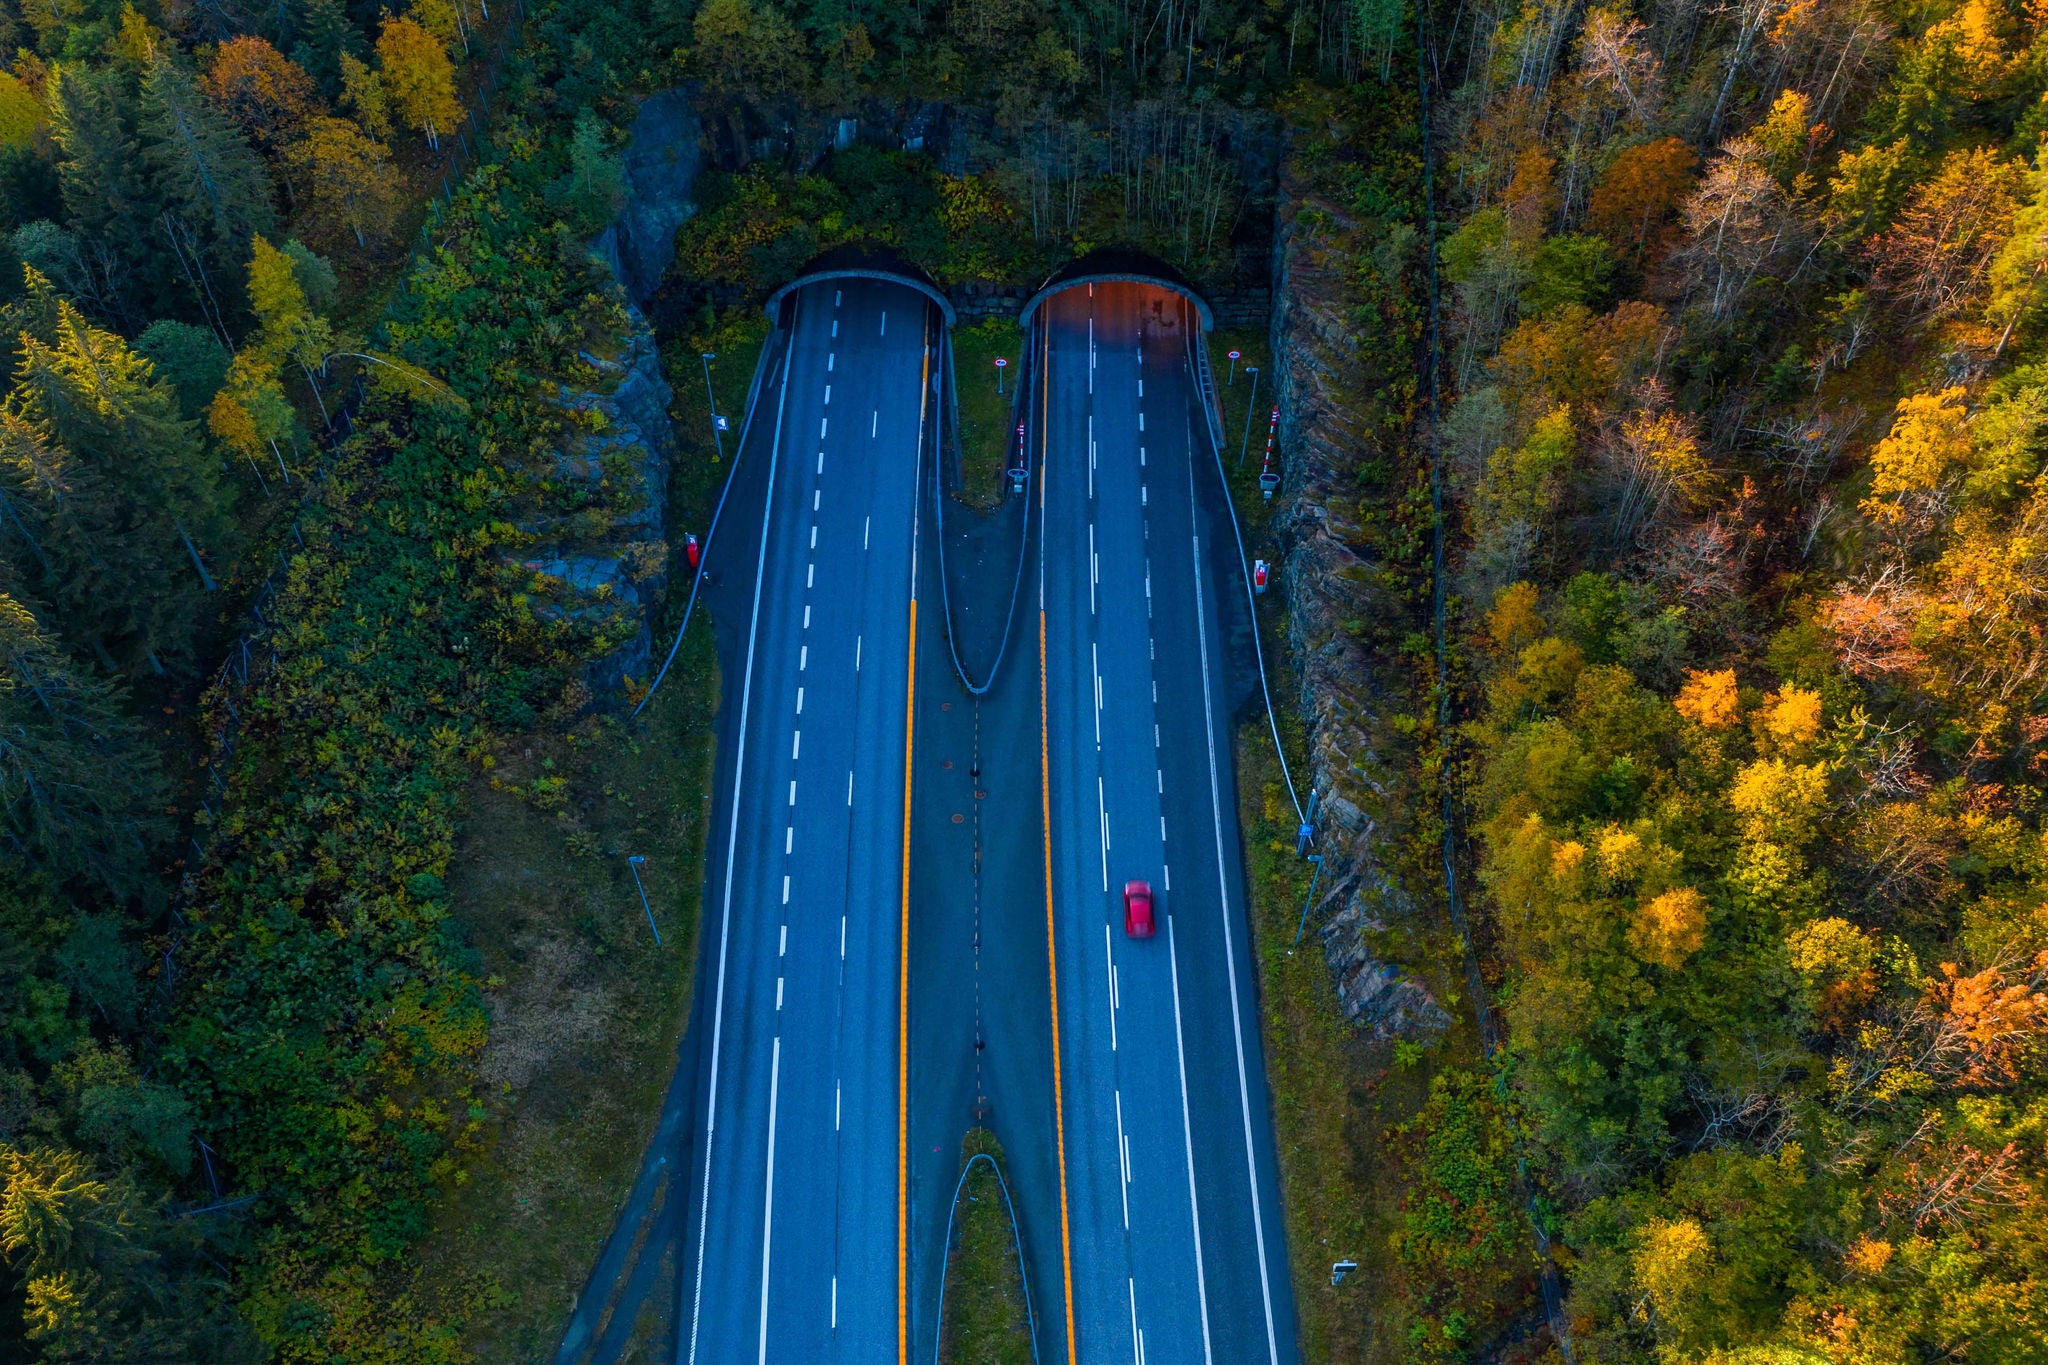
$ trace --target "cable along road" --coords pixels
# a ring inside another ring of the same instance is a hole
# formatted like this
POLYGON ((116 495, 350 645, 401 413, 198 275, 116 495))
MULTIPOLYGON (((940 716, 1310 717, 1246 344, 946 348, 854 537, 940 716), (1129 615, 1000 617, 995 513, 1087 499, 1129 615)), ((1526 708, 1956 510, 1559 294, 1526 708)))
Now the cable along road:
MULTIPOLYGON (((1058 1003, 1073 1357, 1089 1362, 1295 1362, 1298 1354, 1244 904, 1225 646, 1217 539, 1204 508, 1225 495, 1214 483, 1186 358, 1192 315, 1181 295, 1156 286, 1116 281, 1066 289, 1045 301, 1047 423, 1039 483, 1050 899, 1058 1003), (1149 880, 1157 897, 1158 931, 1150 940, 1125 937, 1120 893, 1127 880, 1149 880)), ((1036 1283, 1057 1286, 1063 1277, 1039 1266, 1036 1283)))
POLYGON ((920 469, 929 431, 936 320, 927 299, 909 287, 864 278, 813 282, 794 293, 778 383, 760 398, 767 446, 746 455, 767 465, 757 524, 718 565, 723 615, 737 635, 723 688, 736 716, 724 739, 710 848, 697 1046, 701 1049, 687 1221, 680 1256, 679 1359, 686 1362, 877 1361, 898 1358, 904 1285, 904 877, 920 469))

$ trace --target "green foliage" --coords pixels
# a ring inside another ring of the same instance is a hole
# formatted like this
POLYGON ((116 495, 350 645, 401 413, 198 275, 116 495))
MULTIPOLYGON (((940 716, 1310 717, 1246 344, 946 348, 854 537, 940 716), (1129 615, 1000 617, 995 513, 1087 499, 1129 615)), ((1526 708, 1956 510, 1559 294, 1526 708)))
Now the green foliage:
POLYGON ((1530 279, 1522 291, 1522 306, 1528 314, 1540 316, 1566 304, 1580 304, 1599 310, 1606 304, 1617 264, 1612 248, 1603 237, 1582 234, 1565 234, 1545 239, 1537 249, 1530 264, 1530 279))
POLYGON ((1406 1338, 1412 1360, 1461 1360, 1491 1326, 1485 1318, 1529 1265, 1529 1234, 1514 1200, 1514 1157, 1509 1118, 1495 1097, 1489 1077, 1451 1068, 1432 1077, 1427 1102, 1415 1119, 1394 1129, 1391 1137, 1405 1148, 1412 1182, 1393 1244, 1415 1297, 1407 1304, 1406 1338))

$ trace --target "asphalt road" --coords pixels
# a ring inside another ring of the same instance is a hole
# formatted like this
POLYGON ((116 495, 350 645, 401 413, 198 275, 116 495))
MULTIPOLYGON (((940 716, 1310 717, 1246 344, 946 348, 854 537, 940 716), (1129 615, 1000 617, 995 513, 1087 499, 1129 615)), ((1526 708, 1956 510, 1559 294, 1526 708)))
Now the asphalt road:
POLYGON ((716 599, 728 668, 696 1017, 698 1087, 680 1267, 678 1360, 690 1362, 894 1360, 899 1332, 901 1205, 906 784, 920 525, 918 491, 935 333, 927 301, 911 288, 851 278, 811 284, 795 295, 785 367, 757 413, 758 442, 747 451, 760 491, 734 509, 753 519, 718 558, 716 599))
POLYGON ((1093 1362, 1293 1362, 1298 1355, 1244 909, 1222 592, 1243 589, 1220 569, 1230 536, 1185 362, 1189 317, 1179 296, 1151 286, 1115 283, 1068 289, 1047 301, 1045 447, 1039 485, 1047 808, 1039 837, 1049 843, 1050 913, 1058 992, 1058 1096, 1070 1265, 1037 1265, 1042 1302, 1061 1300, 1070 1274, 1074 1359, 1093 1362), (1156 938, 1125 938, 1120 890, 1133 878, 1151 882, 1160 912, 1156 938))

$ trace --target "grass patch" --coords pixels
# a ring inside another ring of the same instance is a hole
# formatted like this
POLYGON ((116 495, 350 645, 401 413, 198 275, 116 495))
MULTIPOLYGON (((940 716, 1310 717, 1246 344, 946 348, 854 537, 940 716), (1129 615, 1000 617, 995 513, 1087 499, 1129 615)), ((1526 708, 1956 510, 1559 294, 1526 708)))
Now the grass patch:
POLYGON ((1256 496, 1257 453, 1263 449, 1268 416, 1274 403, 1269 362, 1269 338, 1264 331, 1252 329, 1214 331, 1206 338, 1212 371, 1222 399, 1226 467, 1236 473, 1241 451, 1256 496), (1228 353, 1234 349, 1241 351, 1233 379, 1228 353), (1258 409, 1250 424, 1248 451, 1246 419, 1256 397, 1258 409), (1259 371, 1255 378, 1249 371, 1253 368, 1259 371))
POLYGON ((754 370, 770 328, 761 310, 742 307, 716 313, 706 307, 685 334, 663 337, 664 370, 674 393, 670 408, 676 442, 684 457, 678 461, 678 477, 687 481, 672 490, 672 504, 679 514, 699 515, 691 528, 702 534, 710 496, 723 476, 721 465, 736 457, 754 370), (714 355, 708 366, 711 385, 717 400, 717 413, 728 418, 729 429, 722 433, 723 459, 714 440, 713 414, 706 390, 706 351, 714 355))
POLYGON ((1013 440, 1012 399, 1020 365, 1023 332, 1014 321, 997 316, 971 327, 957 328, 952 337, 961 432, 962 476, 957 496, 965 503, 985 510, 998 506, 1004 495, 1002 476, 1013 440), (1008 359, 1008 366, 999 383, 996 358, 1008 359))
POLYGON ((479 1087, 489 1104, 483 1161, 441 1213, 424 1257, 430 1278, 473 1276, 492 1289, 469 1323, 469 1346, 480 1359, 496 1362, 545 1362, 638 1167, 655 1124, 689 1002, 701 894, 716 681, 709 633, 694 632, 641 732, 628 731, 613 717, 591 717, 566 733, 528 736, 502 743, 489 778, 477 784, 450 880, 453 905, 482 961, 492 1018, 479 1087), (641 877, 664 945, 656 948, 627 857, 645 856, 641 877))
MULTIPOLYGON (((1015 1231, 996 1173, 986 1162, 976 1162, 961 1188, 954 1214, 954 1240, 947 1263, 941 1359, 951 1365, 1031 1365, 1032 1352, 1021 1270, 1016 1252, 1015 1231)), ((1003 1160, 1001 1147, 987 1130, 976 1128, 963 1140, 962 1161, 985 1154, 999 1165, 1003 1160)))

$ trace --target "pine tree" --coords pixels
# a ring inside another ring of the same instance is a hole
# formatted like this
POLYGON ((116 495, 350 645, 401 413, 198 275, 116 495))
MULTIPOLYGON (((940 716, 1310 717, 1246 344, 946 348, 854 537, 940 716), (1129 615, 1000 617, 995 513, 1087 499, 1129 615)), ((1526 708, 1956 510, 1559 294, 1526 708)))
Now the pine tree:
POLYGON ((245 254, 250 236, 269 229, 273 220, 268 172, 233 124, 203 101, 189 71, 161 56, 143 81, 140 124, 144 159, 152 174, 160 203, 187 230, 178 236, 195 244, 197 260, 179 262, 185 266, 202 310, 225 323, 213 281, 232 271, 245 254))
POLYGON ((142 855, 162 830, 163 786, 148 742, 124 712, 120 689, 79 669, 23 602, 0 592, 0 843, 49 868, 60 878, 81 877, 120 892, 132 888, 142 873, 142 855))
POLYGON ((218 549, 227 532, 225 497, 218 483, 218 462, 207 453, 194 425, 181 415, 175 389, 155 376, 151 364, 116 335, 92 326, 67 302, 60 302, 53 338, 48 343, 26 335, 10 409, 32 424, 47 444, 62 448, 80 480, 100 483, 104 534, 93 538, 89 552, 109 567, 105 601, 126 606, 127 629, 121 642, 131 657, 158 662, 163 655, 182 656, 189 646, 199 592, 209 584, 202 567, 201 546, 218 549))
POLYGON ((322 95, 329 100, 337 99, 342 89, 342 61, 344 57, 359 59, 364 49, 362 36, 350 19, 343 0, 299 0, 297 19, 298 40, 291 49, 291 58, 310 75, 322 95))
POLYGON ((124 314, 138 301, 130 294, 147 294, 154 212, 132 128, 132 112, 116 74, 56 67, 51 78, 52 114, 51 131, 60 153, 58 171, 65 207, 73 225, 92 247, 103 278, 99 283, 110 306, 124 314))

